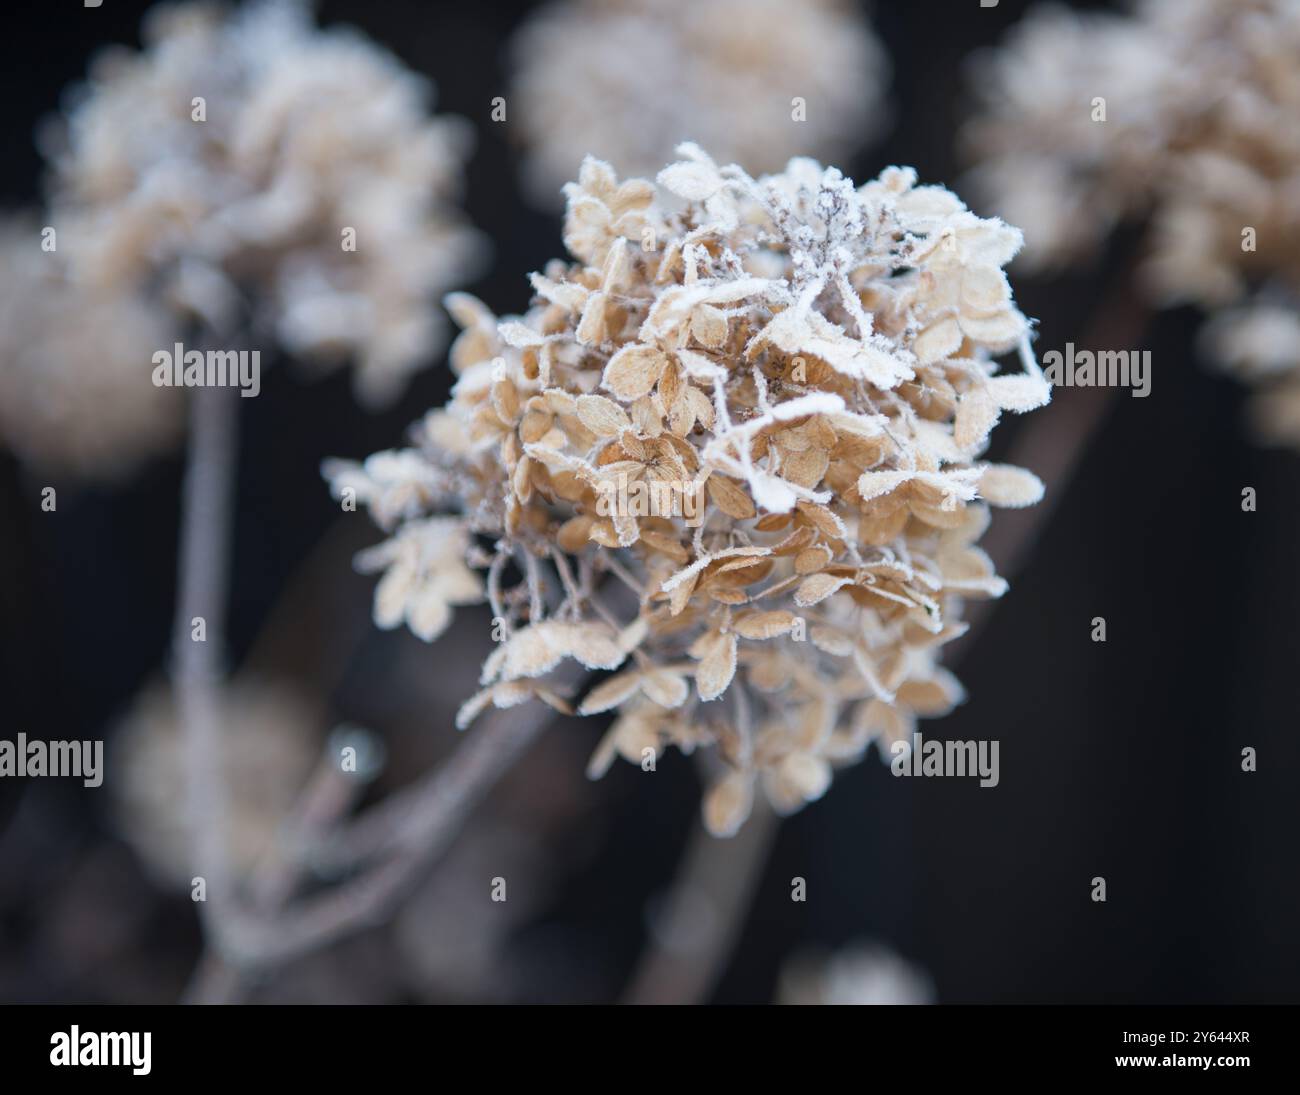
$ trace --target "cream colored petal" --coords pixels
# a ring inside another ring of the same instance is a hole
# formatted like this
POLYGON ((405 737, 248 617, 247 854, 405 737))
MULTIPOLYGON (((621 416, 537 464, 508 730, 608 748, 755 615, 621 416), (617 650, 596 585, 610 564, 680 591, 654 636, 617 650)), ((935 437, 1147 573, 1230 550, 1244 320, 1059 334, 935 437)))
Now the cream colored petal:
POLYGON ((731 633, 718 637, 698 666, 696 675, 697 691, 702 701, 711 701, 716 699, 724 693, 734 677, 736 667, 737 645, 736 635, 731 633))
POLYGON ((1026 330, 1026 324, 1023 316, 1014 309, 985 318, 980 318, 962 315, 961 329, 973 342, 999 352, 1013 348, 1024 337, 1026 330))
POLYGON ((915 341, 913 349, 920 361, 925 364, 943 360, 954 355, 961 346, 962 338, 962 328, 954 318, 949 317, 939 321, 922 331, 915 341))
POLYGON ((453 614, 449 605, 437 589, 430 588, 422 591, 412 598, 408 610, 408 617, 411 630, 418 637, 429 643, 443 633, 451 622, 453 614))
POLYGON ((602 385, 623 402, 631 402, 648 394, 653 388, 667 363, 667 357, 655 347, 641 344, 632 344, 619 350, 607 363, 602 379, 602 385))
POLYGON ((641 682, 640 674, 635 672, 627 672, 612 677, 591 689, 578 709, 581 716, 604 712, 619 706, 637 691, 641 682))
POLYGON ((577 342, 583 345, 597 344, 604 341, 606 337, 605 310, 607 298, 605 293, 598 292, 591 295, 584 306, 581 319, 574 335, 577 342))
POLYGON ((573 657, 588 669, 614 669, 625 660, 626 654, 619 646, 617 639, 603 624, 575 624, 571 625, 556 625, 555 632, 556 641, 573 657))
POLYGON ((757 513, 753 503, 745 489, 737 482, 713 472, 707 481, 706 488, 711 500, 727 515, 738 520, 752 519, 757 513))
POLYGON ((553 669, 565 656, 567 644, 557 643, 552 625, 545 623, 522 629, 514 634, 507 643, 507 652, 503 669, 503 677, 508 680, 537 677, 553 669))
POLYGON ((752 640, 764 640, 788 634, 794 626, 796 618, 793 613, 783 610, 775 610, 755 613, 742 617, 735 622, 734 629, 741 637, 752 640))
POLYGON ((690 687, 682 676, 662 670, 658 670, 646 674, 641 681, 641 689, 647 697, 663 707, 671 709, 680 707, 687 699, 690 687))
POLYGON ((809 577, 800 584, 794 595, 794 602, 800 607, 810 607, 823 601, 840 589, 852 584, 851 579, 820 573, 809 577))
POLYGON ((626 412, 616 403, 600 395, 583 395, 577 399, 577 416, 592 433, 598 437, 607 437, 616 435, 631 426, 631 421, 626 412))
POLYGON ((979 482, 979 494, 991 504, 1006 508, 1021 508, 1035 504, 1043 498, 1045 487, 1041 480, 1030 471, 1009 465, 988 465, 984 470, 979 482))
POLYGON ((377 627, 387 630, 398 627, 404 621, 408 601, 415 587, 416 577, 415 570, 410 564, 399 562, 391 566, 377 584, 374 597, 373 618, 377 627))
POLYGON ((782 762, 779 769, 782 780, 795 790, 805 802, 811 802, 823 796, 830 785, 832 776, 829 764, 822 758, 806 752, 799 752, 788 755, 782 762))
POLYGON ((696 341, 707 348, 716 349, 722 347, 726 340, 728 332, 727 320, 723 312, 711 305, 703 304, 696 307, 692 315, 691 332, 696 341))
POLYGON ((735 835, 751 814, 753 803, 753 777, 746 773, 734 771, 724 777, 709 790, 703 802, 703 818, 706 829, 715 837, 730 837, 735 835))
POLYGON ((984 388, 976 388, 964 394, 961 398, 954 426, 954 440, 961 448, 971 450, 982 446, 990 431, 997 423, 1000 413, 998 405, 984 388))

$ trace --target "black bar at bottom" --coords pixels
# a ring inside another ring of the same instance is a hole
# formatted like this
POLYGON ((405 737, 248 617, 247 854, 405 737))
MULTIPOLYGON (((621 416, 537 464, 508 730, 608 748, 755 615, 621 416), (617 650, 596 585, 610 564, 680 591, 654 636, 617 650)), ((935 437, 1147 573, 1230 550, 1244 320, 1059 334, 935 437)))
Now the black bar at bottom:
POLYGON ((1299 1047, 1292 1031, 1298 1014, 1294 1007, 890 1007, 826 1010, 757 1008, 716 1009, 688 1014, 684 1009, 621 1008, 107 1007, 57 1006, 0 1009, 0 1071, 6 1090, 27 1090, 13 1081, 46 1081, 70 1076, 91 1083, 110 1078, 141 1082, 257 1080, 397 1082, 403 1076, 445 1081, 462 1070, 496 1081, 512 1068, 533 1080, 592 1082, 614 1075, 599 1067, 607 1058, 680 1077, 711 1060, 723 1071, 761 1069, 771 1079, 788 1070, 793 1081, 808 1083, 845 1052, 861 1059, 863 1084, 899 1072, 913 1079, 971 1080, 1134 1077, 1182 1080, 1199 1074, 1237 1087, 1254 1080, 1294 1082, 1299 1047))

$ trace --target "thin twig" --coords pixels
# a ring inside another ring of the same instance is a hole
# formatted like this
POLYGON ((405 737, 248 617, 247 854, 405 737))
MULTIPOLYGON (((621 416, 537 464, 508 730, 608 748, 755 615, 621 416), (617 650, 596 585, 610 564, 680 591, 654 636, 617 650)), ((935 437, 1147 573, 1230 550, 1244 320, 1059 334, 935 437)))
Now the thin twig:
POLYGON ((353 824, 360 827, 335 838, 355 849, 358 836, 373 840, 376 822, 385 830, 385 840, 375 842, 374 852, 387 855, 375 868, 324 893, 289 908, 255 955, 258 965, 278 964, 336 941, 347 934, 381 923, 432 862, 440 857, 460 831, 469 814, 550 723, 554 712, 540 703, 500 711, 464 739, 449 758, 421 783, 413 796, 400 798, 397 811, 391 799, 353 824))
POLYGON ((529 625, 535 625, 543 619, 545 609, 542 579, 537 559, 526 545, 522 545, 520 549, 522 554, 529 593, 529 625))
MULTIPOLYGON (((367 778, 343 771, 331 739, 304 793, 282 828, 282 835, 253 871, 249 886, 251 907, 258 916, 267 920, 276 917, 304 879, 302 864, 291 856, 295 850, 320 838, 321 833, 337 823, 353 806, 367 783, 367 778)), ((202 956, 189 985, 182 995, 182 1003, 238 1003, 251 990, 257 971, 235 965, 210 946, 202 956)))
POLYGON ((612 552, 600 557, 599 565, 619 579, 643 601, 646 597, 646 591, 644 585, 633 577, 612 552))
POLYGON ((307 853, 309 866, 321 873, 341 872, 386 855, 420 850, 436 844, 435 853, 448 844, 469 811, 532 742, 554 716, 554 712, 539 701, 525 706, 491 711, 482 724, 467 731, 450 758, 408 788, 396 791, 351 822, 327 834, 307 853))
POLYGON ((465 739, 445 762, 410 790, 395 794, 338 833, 324 837, 321 846, 370 864, 361 873, 327 890, 265 916, 238 911, 223 923, 215 956, 205 956, 186 998, 192 1002, 230 1002, 246 989, 249 981, 277 966, 337 942, 354 933, 383 923, 460 831, 469 814, 550 722, 554 712, 540 704, 499 711, 465 739))
POLYGON ((576 584, 565 554, 557 548, 552 547, 549 552, 551 558, 566 594, 565 603, 575 615, 580 612, 583 596, 581 591, 576 584))

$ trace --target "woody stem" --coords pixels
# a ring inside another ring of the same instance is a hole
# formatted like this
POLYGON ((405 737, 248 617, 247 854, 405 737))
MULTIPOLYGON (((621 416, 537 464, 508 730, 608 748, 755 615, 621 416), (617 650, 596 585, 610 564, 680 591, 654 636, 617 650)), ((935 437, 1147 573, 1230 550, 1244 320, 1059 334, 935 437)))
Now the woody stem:
POLYGON ((238 405, 233 388, 203 387, 191 392, 187 461, 182 491, 178 583, 173 642, 173 683, 184 748, 196 898, 207 936, 217 935, 224 917, 234 906, 234 895, 225 837, 227 803, 220 740, 220 680, 228 581, 231 528, 231 496, 238 425, 238 405))

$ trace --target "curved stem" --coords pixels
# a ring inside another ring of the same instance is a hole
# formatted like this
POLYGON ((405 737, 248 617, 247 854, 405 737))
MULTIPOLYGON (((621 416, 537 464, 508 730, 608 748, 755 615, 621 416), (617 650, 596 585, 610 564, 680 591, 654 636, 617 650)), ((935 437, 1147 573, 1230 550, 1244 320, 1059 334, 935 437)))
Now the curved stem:
POLYGON ((383 856, 424 851, 430 858, 446 848, 473 807, 489 791, 549 723, 556 713, 536 700, 530 706, 493 710, 481 726, 468 730, 447 760, 409 787, 394 792, 354 820, 327 834, 307 855, 311 866, 323 871, 341 871, 383 856))
POLYGON ((275 896, 275 903, 256 914, 236 916, 226 923, 217 947, 205 955, 184 997, 188 1002, 231 1003, 245 994, 255 976, 384 921, 461 830, 468 816, 548 725, 554 713, 538 702, 530 707, 501 710, 464 738, 446 761, 409 789, 395 793, 351 823, 323 833, 317 851, 330 857, 330 866, 369 863, 353 877, 324 892, 281 908, 280 904, 304 879, 302 864, 294 864, 285 876, 268 879, 261 889, 275 896))

